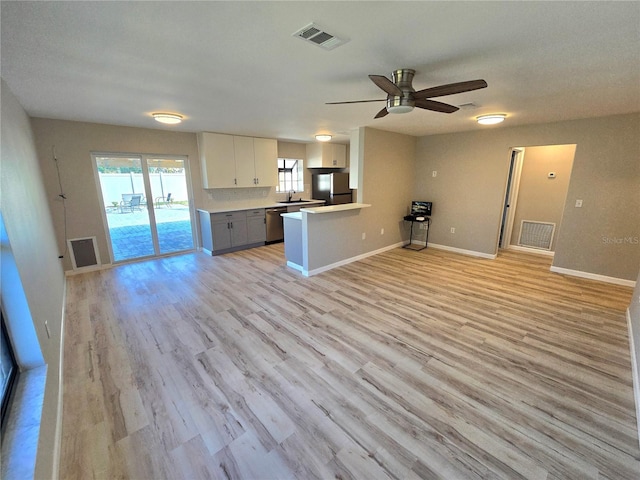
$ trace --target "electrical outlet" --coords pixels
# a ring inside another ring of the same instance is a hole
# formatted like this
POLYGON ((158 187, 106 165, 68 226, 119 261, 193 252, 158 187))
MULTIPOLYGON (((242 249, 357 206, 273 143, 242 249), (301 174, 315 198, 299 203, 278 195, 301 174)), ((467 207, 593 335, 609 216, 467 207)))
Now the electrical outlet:
POLYGON ((437 171, 433 170, 435 171, 432 171, 432 177, 436 177, 437 175, 437 171))
POLYGON ((362 240, 365 240, 366 238, 366 234, 364 231, 362 234, 362 240))
POLYGON ((455 227, 451 227, 450 232, 453 234, 455 234, 455 227))
POLYGON ((381 228, 380 235, 384 235, 384 228, 381 228))
POLYGON ((575 207, 579 208, 582 207, 583 201, 582 199, 577 199, 575 203, 575 207))

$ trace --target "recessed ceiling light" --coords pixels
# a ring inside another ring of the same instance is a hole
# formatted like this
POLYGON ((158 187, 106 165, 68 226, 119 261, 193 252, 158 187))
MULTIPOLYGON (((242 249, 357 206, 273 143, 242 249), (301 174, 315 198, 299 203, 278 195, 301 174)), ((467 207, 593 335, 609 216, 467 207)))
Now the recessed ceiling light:
POLYGON ((476 118, 478 123, 484 125, 491 125, 500 123, 504 121, 507 115, 504 114, 492 114, 488 115, 483 115, 476 118))
POLYGON ((161 123, 168 124, 177 124, 182 122, 183 116, 181 115, 170 113, 152 113, 153 118, 157 121, 161 123))
POLYGON ((318 141, 323 142, 327 142, 331 140, 332 138, 332 136, 327 134, 318 134, 320 135, 315 135, 315 139, 318 141))

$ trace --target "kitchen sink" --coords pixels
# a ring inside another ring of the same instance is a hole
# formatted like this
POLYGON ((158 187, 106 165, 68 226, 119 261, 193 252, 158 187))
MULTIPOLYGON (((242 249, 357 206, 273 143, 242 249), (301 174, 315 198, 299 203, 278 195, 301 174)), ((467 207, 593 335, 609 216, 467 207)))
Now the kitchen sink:
POLYGON ((314 200, 305 200, 299 199, 301 200, 292 200, 277 202, 280 203, 288 204, 295 203, 301 203, 314 202, 314 200))

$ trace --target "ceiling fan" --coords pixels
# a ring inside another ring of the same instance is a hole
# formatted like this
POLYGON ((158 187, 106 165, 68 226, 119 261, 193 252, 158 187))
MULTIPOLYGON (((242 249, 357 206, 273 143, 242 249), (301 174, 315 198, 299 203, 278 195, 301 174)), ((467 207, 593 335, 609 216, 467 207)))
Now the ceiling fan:
MULTIPOLYGON (((398 69, 392 72, 392 81, 381 75, 369 75, 370 79, 387 94, 386 107, 379 111, 374 118, 380 118, 385 116, 389 113, 406 113, 412 111, 414 107, 445 113, 452 113, 460 109, 459 107, 435 101, 429 98, 456 94, 488 87, 486 81, 481 79, 443 85, 416 91, 411 84, 416 70, 408 69, 398 69)), ((325 104, 343 104, 385 101, 383 98, 374 100, 365 100, 338 102, 328 102, 325 104)))

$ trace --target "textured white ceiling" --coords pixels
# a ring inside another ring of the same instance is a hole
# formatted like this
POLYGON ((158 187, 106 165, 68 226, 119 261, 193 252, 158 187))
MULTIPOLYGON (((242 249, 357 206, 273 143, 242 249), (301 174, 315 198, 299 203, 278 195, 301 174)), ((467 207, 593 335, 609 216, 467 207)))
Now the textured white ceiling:
POLYGON ((417 135, 481 129, 473 120, 479 114, 499 112, 508 114, 505 126, 547 122, 640 111, 640 2, 165 2, 1 2, 1 75, 31 116, 197 132, 211 131, 309 141, 319 132, 333 133, 338 141, 347 141, 349 130, 362 126, 417 135), (411 113, 372 119, 384 103, 325 105, 328 101, 386 98, 368 78, 367 74, 389 75, 396 68, 415 68, 415 90, 447 83, 482 78, 490 85, 485 89, 437 99, 455 105, 473 102, 478 108, 461 110, 450 115, 416 109, 411 113), (336 36, 349 38, 349 43, 329 52, 291 36, 293 32, 314 21, 336 36), (153 111, 173 111, 187 116, 179 127, 162 127, 149 117, 153 111))

